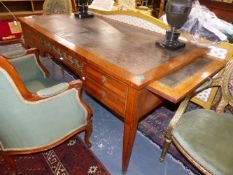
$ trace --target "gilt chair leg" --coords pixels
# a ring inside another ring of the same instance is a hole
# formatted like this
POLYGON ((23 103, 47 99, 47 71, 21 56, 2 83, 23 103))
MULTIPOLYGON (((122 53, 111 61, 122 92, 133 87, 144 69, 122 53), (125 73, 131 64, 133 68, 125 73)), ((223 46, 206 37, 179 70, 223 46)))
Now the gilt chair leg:
POLYGON ((165 138, 165 139, 162 152, 160 158, 160 162, 164 162, 165 157, 171 144, 171 139, 165 138))
POLYGON ((90 121, 87 126, 86 129, 84 138, 85 140, 85 142, 88 148, 90 148, 92 145, 90 141, 90 137, 92 132, 92 121, 90 121))

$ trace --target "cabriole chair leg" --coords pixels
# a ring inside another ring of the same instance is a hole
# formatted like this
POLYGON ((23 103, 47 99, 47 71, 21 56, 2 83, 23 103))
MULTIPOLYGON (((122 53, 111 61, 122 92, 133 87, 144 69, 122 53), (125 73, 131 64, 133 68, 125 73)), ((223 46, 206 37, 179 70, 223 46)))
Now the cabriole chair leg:
POLYGON ((86 127, 85 136, 84 135, 85 139, 84 137, 85 141, 85 142, 88 148, 90 148, 92 145, 90 141, 90 137, 92 132, 92 121, 90 121, 86 127))

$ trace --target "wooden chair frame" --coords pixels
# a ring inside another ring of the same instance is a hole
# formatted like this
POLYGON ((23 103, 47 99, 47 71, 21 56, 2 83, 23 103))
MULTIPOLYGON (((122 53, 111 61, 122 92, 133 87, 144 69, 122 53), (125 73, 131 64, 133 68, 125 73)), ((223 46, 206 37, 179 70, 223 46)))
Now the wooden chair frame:
POLYGON ((172 132, 172 131, 176 125, 183 115, 192 97, 196 95, 198 93, 204 90, 212 87, 216 87, 221 88, 221 90, 222 96, 218 105, 217 104, 216 112, 219 113, 223 113, 227 105, 233 105, 233 99, 231 94, 228 88, 228 82, 232 73, 233 67, 233 60, 229 61, 225 68, 218 77, 212 79, 202 86, 197 89, 193 92, 188 95, 181 103, 177 111, 172 119, 168 125, 162 152, 160 157, 160 161, 163 162, 166 154, 171 144, 172 143, 176 144, 175 145, 188 160, 196 167, 202 172, 205 174, 212 174, 208 170, 192 158, 187 151, 183 149, 182 145, 179 144, 177 140, 173 137, 172 132))
MULTIPOLYGON (((32 149, 18 150, 11 150, 3 151, 3 149, 0 149, 0 154, 2 154, 4 158, 7 162, 9 164, 10 170, 13 174, 16 174, 16 166, 14 160, 12 156, 14 155, 18 155, 35 153, 48 150, 53 148, 57 146, 73 136, 82 131, 85 131, 85 135, 84 139, 86 144, 89 148, 91 147, 90 138, 89 140, 92 130, 92 111, 82 98, 81 94, 82 90, 82 81, 80 80, 75 80, 71 82, 70 82, 68 87, 65 91, 69 90, 73 88, 77 90, 77 96, 80 100, 80 101, 85 108, 87 112, 87 124, 84 126, 80 128, 75 130, 71 133, 64 136, 55 142, 49 145, 37 148, 32 149)), ((46 97, 42 97, 36 94, 33 94, 27 90, 15 69, 10 63, 9 61, 4 58, 4 57, 0 56, 0 67, 4 69, 8 74, 19 91, 21 95, 26 101, 35 102, 35 103, 45 99, 49 99, 48 100, 52 97, 56 96, 57 94, 52 96, 46 97)), ((40 54, 39 53, 37 49, 31 49, 33 50, 28 50, 29 53, 34 52, 38 55, 40 54)), ((47 73, 48 76, 48 71, 44 68, 38 58, 38 63, 42 66, 43 70, 47 73)))

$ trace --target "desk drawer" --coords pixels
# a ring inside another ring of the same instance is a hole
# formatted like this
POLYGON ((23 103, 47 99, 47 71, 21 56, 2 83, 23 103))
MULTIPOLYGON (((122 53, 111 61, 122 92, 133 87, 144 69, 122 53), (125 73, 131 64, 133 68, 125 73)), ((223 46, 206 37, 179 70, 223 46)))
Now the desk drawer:
POLYGON ((88 93, 104 104, 111 109, 122 116, 124 115, 125 111, 125 99, 124 99, 120 97, 103 86, 101 86, 93 81, 92 79, 87 78, 85 82, 85 86, 88 93))
POLYGON ((86 77, 93 80, 94 81, 102 87, 104 87, 108 89, 120 97, 124 99, 126 98, 127 90, 127 86, 124 84, 120 82, 115 79, 105 75, 102 73, 92 68, 88 67, 87 66, 85 70, 86 72, 86 77))
POLYGON ((61 62, 77 74, 81 77, 85 76, 84 75, 83 69, 84 67, 84 61, 80 58, 81 59, 77 58, 73 58, 72 56, 68 55, 67 56, 64 52, 59 59, 61 62))

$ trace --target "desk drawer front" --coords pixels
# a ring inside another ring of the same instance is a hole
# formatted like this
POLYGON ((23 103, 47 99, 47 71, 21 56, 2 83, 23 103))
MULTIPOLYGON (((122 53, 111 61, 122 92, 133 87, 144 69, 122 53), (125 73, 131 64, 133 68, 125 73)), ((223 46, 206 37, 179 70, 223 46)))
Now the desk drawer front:
POLYGON ((63 56, 59 58, 60 61, 76 73, 81 77, 85 76, 84 75, 84 65, 85 65, 83 61, 82 61, 80 57, 80 59, 74 58, 73 57, 69 55, 63 54, 63 56), (65 55, 67 56, 64 56, 65 55))
POLYGON ((120 82, 115 79, 105 75, 102 73, 92 68, 88 67, 86 67, 86 77, 91 79, 97 83, 101 86, 102 86, 108 89, 114 93, 121 98, 125 99, 126 98, 127 90, 127 86, 124 84, 120 82))
POLYGON ((35 47, 39 49, 41 53, 41 54, 45 52, 50 54, 53 57, 60 61, 64 64, 81 77, 85 76, 84 75, 84 63, 83 58, 80 57, 76 54, 72 54, 72 52, 65 47, 63 47, 59 44, 55 42, 50 41, 42 35, 41 35, 30 29, 28 29, 28 27, 23 25, 22 28, 23 26, 24 37, 26 45, 30 47, 35 47))
POLYGON ((85 86, 88 93, 107 106, 114 111, 122 116, 124 115, 125 109, 125 100, 121 98, 115 94, 110 91, 106 88, 96 83, 91 79, 87 78, 85 82, 85 86))
POLYGON ((45 51, 46 52, 47 52, 60 61, 76 73, 81 77, 85 76, 84 75, 84 62, 82 58, 77 56, 74 57, 70 52, 70 51, 64 48, 61 48, 61 46, 55 43, 51 43, 45 39, 42 38, 41 41, 43 47, 45 51))

